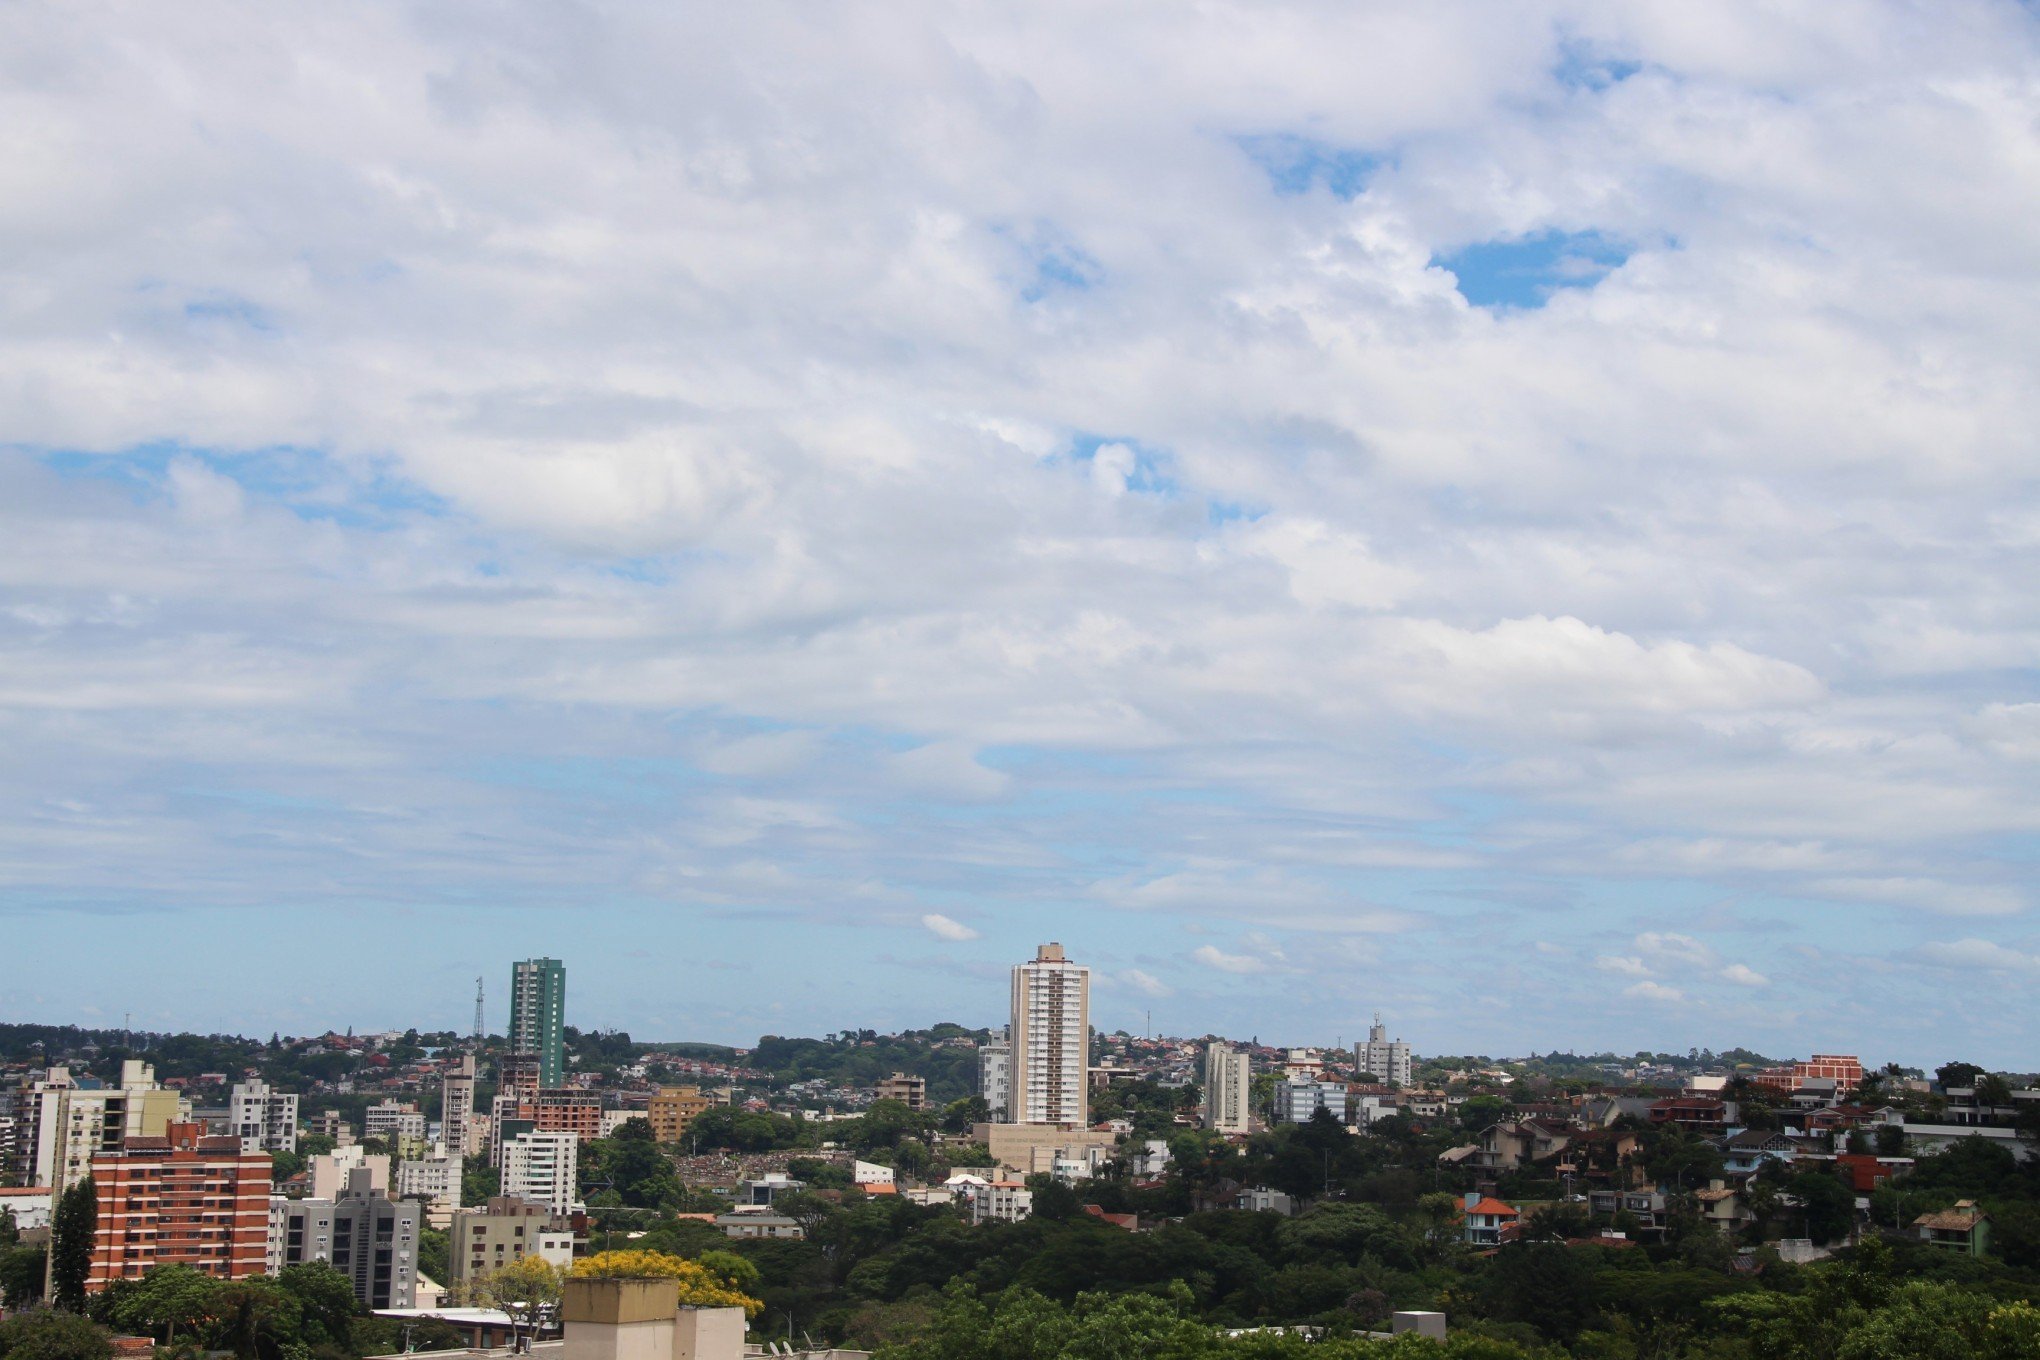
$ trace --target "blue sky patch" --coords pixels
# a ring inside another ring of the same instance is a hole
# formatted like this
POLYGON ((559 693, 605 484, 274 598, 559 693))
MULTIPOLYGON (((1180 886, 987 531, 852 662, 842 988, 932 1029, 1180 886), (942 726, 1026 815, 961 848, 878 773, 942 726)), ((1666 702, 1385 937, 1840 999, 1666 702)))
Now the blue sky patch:
POLYGON ((1387 163, 1384 157, 1352 148, 1345 148, 1294 134, 1243 135, 1235 139, 1240 148, 1261 168, 1278 194, 1289 196, 1306 194, 1321 186, 1341 200, 1351 200, 1365 189, 1375 172, 1387 163))
POLYGON ((1596 91, 1606 89, 1631 77, 1642 69, 1641 63, 1612 57, 1596 50, 1592 44, 1578 39, 1572 39, 1561 42, 1558 58, 1552 69, 1553 77, 1566 88, 1596 91))
POLYGON ((1179 488, 1167 469, 1171 459, 1165 450, 1146 445, 1132 438, 1079 432, 1071 440, 1071 456, 1075 461, 1089 463, 1094 459, 1099 449, 1109 445, 1120 445, 1132 450, 1135 455, 1135 464, 1125 483, 1129 491, 1160 495, 1173 495, 1179 488))
POLYGON ((195 462, 239 485, 252 499, 283 506, 303 519, 328 521, 352 527, 378 528, 415 515, 444 516, 451 505, 427 489, 382 467, 343 466, 318 450, 285 445, 234 451, 198 448, 171 441, 158 441, 111 453, 58 450, 33 451, 39 462, 62 477, 106 480, 127 486, 140 501, 163 496, 171 463, 181 460, 195 462))
POLYGON ((1525 309, 1541 308, 1558 289, 1591 287, 1630 257, 1630 248, 1595 231, 1568 233, 1552 230, 1517 239, 1477 243, 1446 255, 1434 256, 1432 263, 1453 273, 1460 293, 1474 306, 1525 309))

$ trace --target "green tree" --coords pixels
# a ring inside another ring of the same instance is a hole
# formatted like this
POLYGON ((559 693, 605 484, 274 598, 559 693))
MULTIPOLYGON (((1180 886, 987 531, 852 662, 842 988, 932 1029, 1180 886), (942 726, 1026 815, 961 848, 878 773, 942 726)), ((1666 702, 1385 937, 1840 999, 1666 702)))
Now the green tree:
POLYGON ((45 1248, 38 1246, 17 1246, 0 1252, 0 1302, 12 1308, 21 1308, 41 1299, 45 1276, 45 1248))
POLYGON ((981 1095, 970 1095, 951 1102, 944 1108, 941 1118, 941 1126, 944 1132, 954 1135, 969 1134, 975 1125, 990 1122, 990 1107, 981 1095))
POLYGON ((89 1310, 94 1319, 131 1334, 159 1336, 166 1345, 174 1341, 179 1331, 192 1332, 213 1313, 218 1282, 206 1273, 184 1264, 170 1263, 154 1267, 137 1280, 118 1280, 92 1298, 89 1310))
POLYGON ((302 1310, 294 1295, 275 1280, 259 1277, 220 1283, 214 1302, 211 1338, 214 1345, 230 1349, 239 1360, 283 1360, 287 1344, 297 1343, 303 1331, 302 1310))
POLYGON ((0 1356, 8 1360, 109 1360, 112 1354, 111 1339, 104 1328, 84 1317, 55 1310, 33 1310, 0 1323, 0 1356))
POLYGON ((52 1304, 72 1312, 82 1312, 85 1304, 85 1283, 90 1273, 93 1244, 97 1226, 97 1196, 93 1179, 89 1176, 64 1192, 52 1220, 52 1304))
POLYGON ((303 1321, 306 1342, 316 1344, 323 1340, 335 1345, 346 1344, 355 1317, 364 1311, 355 1294, 352 1283, 347 1275, 327 1262, 317 1261, 284 1267, 276 1277, 277 1284, 296 1301, 303 1321))

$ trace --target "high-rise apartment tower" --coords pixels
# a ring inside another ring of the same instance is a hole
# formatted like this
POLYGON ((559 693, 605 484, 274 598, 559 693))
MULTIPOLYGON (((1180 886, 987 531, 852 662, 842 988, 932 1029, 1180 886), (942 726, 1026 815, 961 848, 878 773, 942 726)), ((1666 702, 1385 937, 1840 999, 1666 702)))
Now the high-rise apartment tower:
POLYGON ((538 958, 514 963, 508 1039, 514 1052, 536 1055, 540 1061, 540 1085, 557 1088, 563 1080, 564 1052, 563 1044, 565 972, 562 961, 550 958, 538 958))
POLYGON ((1386 1028, 1377 1012, 1366 1042, 1356 1045, 1356 1066, 1360 1073, 1372 1077, 1375 1081, 1407 1088, 1412 1085, 1412 1060, 1410 1044, 1401 1040, 1389 1041, 1386 1028))
POLYGON ((1040 945, 1036 958, 1013 969, 1010 1038, 1009 1120, 1015 1123, 1088 1125, 1090 1027, 1088 1009, 1089 969, 1068 960, 1059 942, 1040 945))
POLYGON ((1248 1054, 1214 1040, 1207 1048, 1204 1079, 1204 1125, 1209 1130, 1225 1134, 1244 1134, 1248 1132, 1251 1107, 1251 1074, 1248 1054))

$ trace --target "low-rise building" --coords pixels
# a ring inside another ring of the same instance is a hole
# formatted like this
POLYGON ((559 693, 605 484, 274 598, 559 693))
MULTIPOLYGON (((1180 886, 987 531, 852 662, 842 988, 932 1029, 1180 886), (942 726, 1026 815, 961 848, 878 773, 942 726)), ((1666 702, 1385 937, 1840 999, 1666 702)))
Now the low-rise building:
POLYGON ((1990 1219, 1987 1213, 1970 1200, 1959 1200, 1953 1208, 1921 1215, 1911 1223, 1920 1240, 1941 1248, 1980 1258, 1988 1251, 1990 1236, 1990 1219))
POLYGON ((1733 1236, 1754 1217, 1741 1189, 1720 1179, 1711 1180, 1708 1188, 1694 1193, 1703 1219, 1724 1236, 1733 1236))
POLYGON ((682 1141, 689 1125, 714 1103, 696 1086, 662 1086, 650 1099, 647 1110, 647 1117, 652 1126, 656 1140, 663 1143, 676 1143, 682 1141))
POLYGON ((874 1100, 894 1100, 904 1104, 911 1110, 924 1110, 927 1106, 927 1083, 924 1077, 895 1072, 889 1077, 879 1082, 874 1089, 874 1100))
POLYGON ((804 1231, 798 1221, 785 1215, 763 1211, 759 1212, 734 1212, 717 1215, 714 1222, 729 1238, 740 1240, 770 1238, 800 1239, 804 1237, 804 1231))
POLYGON ((1517 1209, 1495 1198, 1468 1191, 1464 1198, 1462 1213, 1464 1242, 1477 1246, 1497 1246, 1514 1238, 1520 1214, 1517 1209))
POLYGON ((535 1255, 565 1270, 573 1262, 574 1238, 571 1222, 546 1206, 503 1196, 491 1198, 484 1207, 455 1210, 448 1233, 450 1283, 465 1292, 482 1276, 516 1263, 525 1257, 535 1255))
POLYGON ((364 1137, 370 1139, 378 1139, 392 1145, 403 1138, 423 1142, 427 1132, 425 1115, 412 1103, 398 1101, 393 1098, 387 1098, 369 1107, 364 1111, 364 1137))
POLYGON ((1347 1093, 1345 1084, 1306 1079, 1280 1081, 1275 1088, 1273 1116, 1278 1122, 1307 1123, 1321 1111, 1341 1123, 1345 1122, 1347 1093))
POLYGON ((1296 1210, 1295 1200, 1285 1192, 1263 1186, 1240 1189, 1233 1202, 1235 1209, 1245 1212, 1271 1212, 1293 1217, 1296 1210))
POLYGON ((1032 1194, 1021 1181, 998 1180, 989 1182, 966 1182, 958 1188, 959 1197, 966 1203, 971 1223, 998 1222, 1017 1222, 1032 1216, 1032 1194))
POLYGON ((740 1206, 769 1207, 777 1198, 806 1190, 806 1184, 782 1172, 774 1171, 753 1179, 740 1180, 736 1186, 735 1203, 740 1206))

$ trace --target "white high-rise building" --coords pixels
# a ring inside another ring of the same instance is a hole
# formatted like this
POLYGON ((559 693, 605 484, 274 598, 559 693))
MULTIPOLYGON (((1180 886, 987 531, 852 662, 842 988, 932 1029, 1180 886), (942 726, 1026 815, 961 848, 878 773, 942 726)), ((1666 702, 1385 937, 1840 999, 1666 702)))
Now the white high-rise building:
POLYGON ((1377 1012, 1366 1042, 1356 1045, 1356 1066, 1359 1072, 1379 1082, 1409 1089, 1413 1084, 1412 1073, 1413 1065, 1410 1045, 1399 1039, 1391 1042, 1377 1012))
POLYGON ((90 1174, 93 1156, 120 1150, 124 1138, 141 1135, 162 1136, 171 1121, 189 1117, 189 1103, 176 1091, 158 1086, 152 1064, 132 1058, 124 1061, 119 1086, 106 1086, 88 1077, 74 1076, 66 1066, 55 1066, 26 1082, 21 1090, 15 1149, 16 1164, 0 1170, 17 1176, 23 1185, 69 1188, 90 1174))
POLYGON ((434 1147, 422 1156, 400 1161, 396 1169, 394 1197, 426 1200, 428 1219, 438 1216, 450 1218, 451 1211, 460 1205, 464 1159, 461 1154, 434 1147))
POLYGON ((1251 1106, 1251 1076, 1249 1056, 1225 1043, 1214 1041, 1207 1048, 1204 1079, 1204 1121, 1206 1129, 1225 1134, 1243 1134, 1248 1132, 1251 1106))
POLYGON ((1089 968, 1069 962, 1060 943, 1041 944, 1034 960, 1013 969, 1008 1117, 1010 1123, 1088 1125, 1090 1029, 1088 1012, 1089 968))
POLYGON ((463 1156, 473 1151, 470 1142, 474 1118, 476 1074, 475 1058, 470 1054, 461 1056, 457 1065, 442 1075, 440 1121, 440 1147, 456 1156, 463 1156))
POLYGON ((229 1119, 232 1133, 240 1139, 243 1151, 296 1152, 298 1133, 299 1096, 294 1093, 276 1091, 259 1079, 234 1085, 231 1092, 229 1119))
POLYGON ((1276 1084, 1274 1116, 1280 1122, 1307 1123, 1320 1111, 1330 1114, 1334 1119, 1344 1122, 1349 1091, 1344 1084, 1286 1079, 1276 1084))
POLYGON ((502 1149, 501 1194, 544 1205, 556 1213, 565 1214, 577 1207, 578 1136, 573 1132, 527 1130, 504 1142, 502 1149))
POLYGON ((989 1107, 989 1121, 997 1123, 1009 1122, 1012 1047, 1009 1028, 1001 1027, 990 1039, 979 1047, 980 1095, 989 1107))

